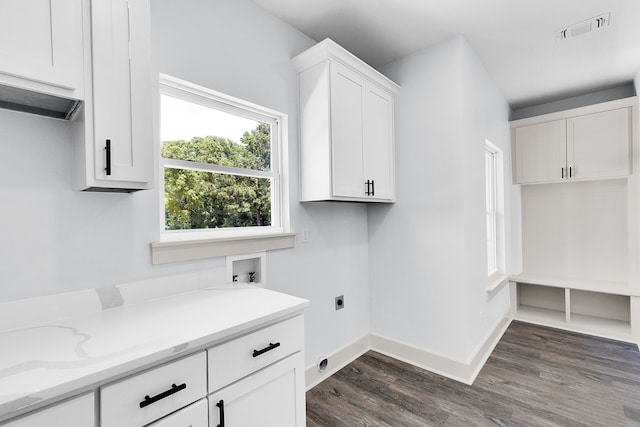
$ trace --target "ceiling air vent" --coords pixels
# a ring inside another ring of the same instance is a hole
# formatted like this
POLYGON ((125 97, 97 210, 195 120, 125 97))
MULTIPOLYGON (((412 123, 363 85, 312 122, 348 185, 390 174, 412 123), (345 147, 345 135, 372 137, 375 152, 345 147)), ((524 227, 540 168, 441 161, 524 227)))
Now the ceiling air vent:
POLYGON ((559 30, 556 33, 556 40, 564 40, 572 38, 597 30, 602 29, 609 26, 610 17, 610 13, 606 13, 580 22, 559 30))

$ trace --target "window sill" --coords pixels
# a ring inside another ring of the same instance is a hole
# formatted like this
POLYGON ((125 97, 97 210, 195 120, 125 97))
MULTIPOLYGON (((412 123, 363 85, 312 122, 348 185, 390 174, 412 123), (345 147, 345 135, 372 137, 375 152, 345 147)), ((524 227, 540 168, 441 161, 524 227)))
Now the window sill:
POLYGON ((228 238, 158 242, 151 243, 152 261, 154 265, 232 255, 269 250, 291 248, 295 247, 295 233, 281 233, 258 236, 228 238))
POLYGON ((489 279, 489 283, 486 290, 488 294, 493 295, 503 288, 509 281, 509 276, 502 273, 498 273, 489 279))

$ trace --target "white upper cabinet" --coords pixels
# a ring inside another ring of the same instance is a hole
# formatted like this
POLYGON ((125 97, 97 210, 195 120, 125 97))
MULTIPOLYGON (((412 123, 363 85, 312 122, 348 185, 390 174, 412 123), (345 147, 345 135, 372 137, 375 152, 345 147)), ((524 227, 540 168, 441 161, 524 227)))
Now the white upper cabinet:
POLYGON ((82 44, 82 0, 21 0, 0 2, 0 83, 20 86, 26 88, 67 97, 82 98, 82 69, 83 65, 82 44))
POLYGON ((332 41, 327 39, 292 60, 299 73, 300 83, 301 134, 300 145, 301 180, 301 201, 333 200, 337 201, 394 202, 394 179, 393 98, 398 86, 332 41))
POLYGON ((93 0, 91 11, 91 39, 92 61, 86 65, 90 72, 86 79, 90 84, 87 89, 91 94, 84 106, 84 110, 74 135, 76 139, 74 153, 76 160, 75 187, 79 190, 106 191, 132 191, 151 188, 153 179, 152 102, 151 84, 152 80, 150 61, 150 0, 93 0))
POLYGON ((83 52, 83 9, 88 4, 80 0, 24 0, 16 1, 6 0, 0 2, 0 107, 65 119, 70 118, 74 113, 79 101, 84 99, 83 52))
POLYGON ((549 182, 564 178, 564 170, 566 166, 566 119, 548 122, 515 128, 515 143, 516 161, 517 183, 549 182))
POLYGON ((568 119, 567 124, 567 155, 571 169, 570 174, 572 178, 607 178, 627 176, 630 171, 631 133, 631 108, 622 108, 568 119))
POLYGON ((515 182, 519 184, 556 182, 572 180, 602 179, 624 177, 631 173, 631 157, 637 104, 637 98, 633 97, 541 116, 518 120, 511 123, 515 163, 514 174, 515 182))

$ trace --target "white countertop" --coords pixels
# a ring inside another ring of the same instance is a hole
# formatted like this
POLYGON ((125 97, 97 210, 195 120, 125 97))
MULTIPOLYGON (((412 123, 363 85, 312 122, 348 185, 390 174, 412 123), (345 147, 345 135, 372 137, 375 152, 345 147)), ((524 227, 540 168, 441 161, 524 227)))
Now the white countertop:
POLYGON ((41 324, 26 328, 0 333, 0 421, 41 406, 47 402, 77 390, 88 389, 115 377, 168 358, 173 358, 246 330, 302 310, 308 304, 307 300, 249 285, 226 285, 214 287, 106 310, 97 313, 41 324))

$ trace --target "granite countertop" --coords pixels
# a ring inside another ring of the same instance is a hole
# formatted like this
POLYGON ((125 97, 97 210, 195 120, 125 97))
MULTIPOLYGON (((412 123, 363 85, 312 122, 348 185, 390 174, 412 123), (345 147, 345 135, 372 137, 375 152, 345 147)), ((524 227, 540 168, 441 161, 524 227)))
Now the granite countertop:
POLYGON ((55 399, 76 391, 88 390, 113 378, 168 358, 174 358, 238 333, 301 310, 308 304, 308 300, 248 285, 225 285, 164 297, 137 304, 108 309, 100 312, 51 322, 0 333, 0 421, 42 406, 55 399))

